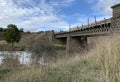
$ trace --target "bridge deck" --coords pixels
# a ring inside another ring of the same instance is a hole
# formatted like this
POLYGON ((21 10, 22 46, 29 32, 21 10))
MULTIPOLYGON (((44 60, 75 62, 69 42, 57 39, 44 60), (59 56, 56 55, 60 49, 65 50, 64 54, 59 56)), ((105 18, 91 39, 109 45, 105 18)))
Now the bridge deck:
MULTIPOLYGON (((80 26, 74 27, 76 28, 69 30, 71 31, 65 32, 56 33, 55 36, 57 38, 61 38, 69 36, 68 35, 69 33, 69 35, 74 37, 75 36, 95 36, 102 35, 111 34, 111 32, 112 32, 116 29, 112 28, 110 27, 112 27, 111 22, 111 18, 104 20, 96 22, 97 23, 92 23, 88 25, 82 26, 78 27, 80 26)), ((120 31, 120 28, 117 28, 116 32, 119 31, 120 31)))

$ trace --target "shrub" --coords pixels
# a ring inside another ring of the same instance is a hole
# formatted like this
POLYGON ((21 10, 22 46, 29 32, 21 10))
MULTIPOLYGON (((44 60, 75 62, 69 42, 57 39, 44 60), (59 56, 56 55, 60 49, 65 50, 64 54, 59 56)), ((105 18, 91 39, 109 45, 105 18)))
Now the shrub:
POLYGON ((18 58, 19 57, 8 56, 6 58, 5 56, 3 60, 2 61, 1 67, 2 66, 4 68, 10 68, 8 69, 16 68, 20 66, 20 62, 18 58))
POLYGON ((27 46, 27 50, 31 52, 32 54, 32 56, 31 56, 34 60, 38 62, 42 56, 45 60, 45 58, 50 58, 48 59, 55 58, 56 57, 56 53, 55 48, 56 50, 55 46, 48 44, 35 42, 34 44, 27 46))

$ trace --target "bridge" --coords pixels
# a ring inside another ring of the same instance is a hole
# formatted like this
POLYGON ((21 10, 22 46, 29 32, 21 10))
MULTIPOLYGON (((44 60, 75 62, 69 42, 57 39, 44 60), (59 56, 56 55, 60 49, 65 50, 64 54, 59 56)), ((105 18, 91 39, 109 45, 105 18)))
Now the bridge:
POLYGON ((113 28, 111 28, 111 17, 110 19, 106 19, 95 23, 93 23, 89 25, 90 24, 83 26, 79 27, 78 25, 75 29, 75 26, 74 29, 67 32, 63 32, 57 33, 55 34, 55 38, 60 39, 58 38, 63 38, 68 36, 68 34, 73 37, 76 36, 88 36, 86 37, 96 36, 110 34, 113 30, 113 28))
POLYGON ((57 43, 64 44, 66 45, 66 49, 69 53, 71 51, 72 53, 75 49, 72 48, 77 48, 80 52, 83 49, 85 49, 87 45, 87 38, 90 37, 103 36, 112 35, 114 33, 120 33, 120 3, 118 4, 111 7, 113 10, 113 17, 108 19, 105 19, 101 21, 96 21, 96 17, 95 20, 95 22, 90 24, 89 25, 89 21, 88 20, 88 25, 82 26, 78 26, 73 29, 68 30, 70 31, 64 32, 54 33, 54 31, 50 32, 46 32, 46 36, 48 36, 50 37, 46 37, 47 41, 49 38, 49 41, 57 43), (51 38, 50 36, 51 35, 51 38))

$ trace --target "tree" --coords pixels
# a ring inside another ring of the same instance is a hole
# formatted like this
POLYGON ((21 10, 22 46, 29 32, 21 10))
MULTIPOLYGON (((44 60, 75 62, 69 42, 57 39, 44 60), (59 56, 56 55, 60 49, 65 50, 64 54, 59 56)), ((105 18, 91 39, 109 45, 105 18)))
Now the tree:
POLYGON ((1 26, 0 28, 0 32, 3 32, 3 28, 1 26))
POLYGON ((4 28, 0 27, 0 32, 5 32, 7 30, 4 28))
POLYGON ((12 44, 12 49, 14 47, 14 43, 17 42, 18 43, 20 41, 21 35, 20 31, 17 27, 17 26, 13 24, 9 24, 7 27, 7 28, 4 34, 5 35, 5 39, 7 42, 12 44))
POLYGON ((20 32, 24 32, 24 29, 22 28, 20 28, 20 32))

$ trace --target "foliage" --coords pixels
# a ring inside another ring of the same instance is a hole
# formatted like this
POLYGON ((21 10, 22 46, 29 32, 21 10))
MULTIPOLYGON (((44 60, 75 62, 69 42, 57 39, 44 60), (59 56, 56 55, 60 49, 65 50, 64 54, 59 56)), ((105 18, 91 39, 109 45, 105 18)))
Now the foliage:
MULTIPOLYGON (((94 49, 92 49, 89 51, 85 53, 80 56, 80 53, 79 55, 75 54, 75 55, 69 58, 62 59, 58 59, 55 63, 51 63, 45 66, 41 65, 40 67, 30 67, 30 69, 24 69, 16 71, 11 72, 11 74, 6 77, 6 79, 0 82, 120 82, 120 46, 120 37, 116 37, 116 38, 113 37, 107 38, 106 37, 102 39, 100 38, 97 43, 94 49)), ((34 47, 29 47, 31 48, 30 50, 34 49, 34 47)), ((38 44, 38 49, 40 44, 36 43, 37 46, 38 44)), ((45 43, 44 45, 46 45, 45 43)))
POLYGON ((97 74, 97 72, 93 69, 89 69, 89 65, 91 68, 95 62, 91 62, 91 57, 90 59, 88 58, 84 59, 84 57, 82 57, 76 56, 75 58, 73 57, 70 59, 57 61, 56 63, 48 65, 49 66, 42 66, 42 65, 39 67, 32 67, 28 69, 28 68, 23 69, 12 72, 11 73, 8 77, 5 78, 10 80, 6 80, 2 82, 97 82, 96 78, 98 77, 95 76, 91 74, 93 73, 97 74))
POLYGON ((32 54, 32 58, 36 60, 37 62, 40 58, 41 57, 56 57, 55 47, 49 44, 42 43, 36 42, 31 45, 27 46, 27 50, 31 52, 32 54))
POLYGON ((6 31, 4 35, 5 35, 5 39, 7 42, 12 44, 12 46, 13 48, 13 44, 16 42, 19 42, 21 37, 20 31, 19 30, 16 25, 11 24, 10 23, 7 27, 6 31))
POLYGON ((22 28, 20 28, 20 32, 24 32, 24 29, 22 28))
POLYGON ((0 69, 0 79, 3 79, 7 73, 9 73, 11 70, 7 68, 3 69, 0 69))
POLYGON ((6 30, 6 28, 4 28, 0 27, 0 32, 5 32, 6 30))

